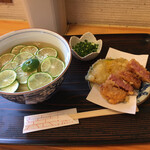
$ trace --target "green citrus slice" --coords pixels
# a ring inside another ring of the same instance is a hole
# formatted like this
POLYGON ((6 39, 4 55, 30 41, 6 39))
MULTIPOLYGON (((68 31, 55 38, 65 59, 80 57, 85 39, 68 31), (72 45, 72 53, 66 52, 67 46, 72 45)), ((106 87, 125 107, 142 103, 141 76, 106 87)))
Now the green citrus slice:
POLYGON ((45 58, 41 64, 41 71, 44 72, 48 72, 52 77, 56 77, 59 76, 64 69, 64 62, 57 58, 53 57, 47 57, 46 60, 45 58))
POLYGON ((20 52, 28 52, 33 54, 37 54, 35 53, 39 50, 38 49, 36 46, 30 45, 32 46, 28 45, 30 46, 26 46, 21 49, 20 52))
POLYGON ((27 60, 33 56, 33 54, 28 52, 22 52, 18 54, 14 57, 13 61, 18 63, 18 65, 21 65, 22 64, 27 60))
POLYGON ((16 46, 12 48, 11 53, 15 54, 16 56, 18 54, 23 47, 25 47, 25 45, 19 44, 21 45, 16 45, 16 46))
POLYGON ((46 85, 52 81, 52 78, 50 74, 43 72, 39 72, 32 74, 28 79, 28 83, 27 84, 29 89, 32 90, 39 88, 46 85))
POLYGON ((18 88, 19 86, 19 82, 17 80, 15 81, 10 85, 6 87, 0 89, 2 91, 10 93, 14 93, 18 88))
POLYGON ((38 71, 36 70, 33 72, 24 72, 20 66, 15 70, 17 74, 17 80, 18 80, 20 84, 26 84, 27 82, 28 77, 33 73, 38 71))
POLYGON ((39 63, 38 59, 33 58, 35 59, 33 59, 31 58, 27 60, 22 64, 22 70, 25 72, 32 72, 38 68, 39 64, 39 63))
POLYGON ((36 55, 39 60, 43 60, 47 57, 50 56, 57 57, 57 52, 54 48, 48 47, 44 47, 46 48, 42 48, 38 51, 36 55))
POLYGON ((9 62, 2 67, 1 71, 8 69, 10 70, 14 70, 18 67, 18 63, 16 62, 10 61, 12 62, 9 62))
POLYGON ((11 61, 12 61, 12 60, 15 56, 15 54, 10 53, 6 53, 0 56, 0 68, 6 64, 7 63, 11 61))
POLYGON ((16 92, 22 92, 29 91, 29 89, 27 85, 28 84, 20 84, 16 92))
POLYGON ((8 86, 12 84, 16 79, 17 75, 15 71, 13 70, 5 70, 1 72, 0 73, 0 88, 3 88, 8 86))

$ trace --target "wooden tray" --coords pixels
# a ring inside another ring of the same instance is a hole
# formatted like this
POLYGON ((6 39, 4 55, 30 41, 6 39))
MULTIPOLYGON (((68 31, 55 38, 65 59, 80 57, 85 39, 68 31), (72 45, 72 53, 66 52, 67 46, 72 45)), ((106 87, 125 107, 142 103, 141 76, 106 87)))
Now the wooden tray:
MULTIPOLYGON (((150 98, 145 102, 139 106, 140 112, 135 115, 123 114, 114 115, 89 118, 79 120, 79 124, 75 125, 52 129, 35 132, 26 134, 22 134, 23 126, 23 122, 24 116, 41 113, 49 112, 71 108, 77 108, 78 112, 88 111, 101 109, 102 107, 96 105, 85 100, 87 95, 88 95, 89 91, 88 83, 86 82, 84 78, 87 73, 90 65, 96 61, 96 59, 88 62, 82 62, 74 58, 73 57, 71 65, 66 75, 66 77, 63 83, 57 92, 52 98, 48 100, 43 103, 35 105, 27 105, 14 103, 0 97, 0 143, 27 144, 33 144, 56 145, 99 145, 104 144, 137 143, 150 142, 150 98)), ((101 38, 103 41, 103 47, 101 52, 97 59, 100 58, 104 58, 107 52, 109 47, 112 47, 123 51, 132 53, 137 54, 150 54, 150 35, 146 34, 114 34, 112 35, 96 35, 97 39, 101 38)), ((148 60, 147 68, 150 70, 150 60, 148 60)), ((69 41, 69 36, 64 37, 69 41)))

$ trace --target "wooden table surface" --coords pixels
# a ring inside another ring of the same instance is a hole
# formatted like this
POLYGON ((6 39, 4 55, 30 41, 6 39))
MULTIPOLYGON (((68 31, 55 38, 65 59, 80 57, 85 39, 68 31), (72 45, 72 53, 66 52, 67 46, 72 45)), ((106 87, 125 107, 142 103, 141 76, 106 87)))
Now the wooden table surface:
MULTIPOLYGON (((40 149, 49 150, 47 149, 54 150, 80 150, 78 149, 85 150, 95 150, 99 149, 104 150, 114 150, 112 149, 119 150, 129 150, 127 149, 134 150, 142 150, 140 149, 149 150, 150 148, 150 143, 144 143, 142 144, 135 144, 123 145, 96 146, 87 146, 89 147, 84 146, 80 147, 78 146, 70 147, 72 146, 67 147, 63 146, 54 146, 28 145, 6 145, 2 144, 0 145, 0 149, 5 150, 3 149, 12 150, 16 149, 15 150, 25 149, 32 150, 30 149, 42 150, 40 149)), ((140 28, 134 27, 136 28, 126 27, 116 27, 102 26, 84 25, 70 25, 68 30, 66 34, 69 35, 73 35, 82 34, 88 31, 92 32, 94 34, 103 34, 122 33, 150 33, 150 28, 140 28)), ((29 28, 29 26, 28 22, 20 21, 14 21, 4 20, 0 20, 0 35, 2 35, 11 31, 17 30, 20 29, 29 28)))

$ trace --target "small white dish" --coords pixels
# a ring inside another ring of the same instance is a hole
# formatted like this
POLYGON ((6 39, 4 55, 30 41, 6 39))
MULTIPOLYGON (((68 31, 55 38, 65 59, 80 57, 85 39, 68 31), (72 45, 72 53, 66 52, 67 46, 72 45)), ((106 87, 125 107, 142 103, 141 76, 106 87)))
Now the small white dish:
POLYGON ((76 36, 72 36, 69 41, 69 44, 71 48, 73 56, 78 59, 84 61, 88 61, 93 59, 97 57, 100 52, 102 48, 102 41, 101 39, 97 40, 96 39, 94 35, 90 32, 87 32, 84 34, 79 38, 76 36), (97 52, 93 52, 83 57, 79 56, 73 49, 72 47, 76 45, 76 44, 80 42, 85 42, 83 41, 88 40, 88 42, 92 42, 99 45, 98 46, 97 52))

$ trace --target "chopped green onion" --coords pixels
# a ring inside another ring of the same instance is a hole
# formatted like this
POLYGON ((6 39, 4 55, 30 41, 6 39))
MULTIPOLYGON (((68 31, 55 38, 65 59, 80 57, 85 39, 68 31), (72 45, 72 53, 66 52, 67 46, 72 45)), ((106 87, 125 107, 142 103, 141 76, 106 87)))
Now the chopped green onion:
POLYGON ((81 55, 79 56, 83 57, 93 52, 96 52, 98 48, 98 44, 96 44, 92 42, 88 42, 88 40, 83 41, 85 42, 80 42, 78 43, 74 46, 71 47, 78 53, 76 54, 81 55))

